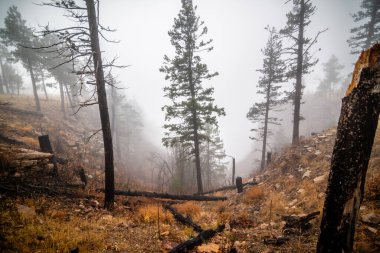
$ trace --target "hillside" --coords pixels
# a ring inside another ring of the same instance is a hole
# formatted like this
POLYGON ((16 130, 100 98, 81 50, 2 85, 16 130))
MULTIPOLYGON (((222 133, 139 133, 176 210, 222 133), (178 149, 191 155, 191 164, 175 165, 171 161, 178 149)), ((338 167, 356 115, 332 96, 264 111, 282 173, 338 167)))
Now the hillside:
MULTIPOLYGON (((194 230, 178 223, 170 213, 162 208, 163 200, 134 197, 117 197, 116 209, 110 212, 101 208, 102 194, 94 190, 102 187, 102 140, 96 135, 88 142, 88 133, 97 128, 88 117, 90 113, 65 117, 58 113, 58 102, 54 100, 42 101, 42 115, 25 113, 32 110, 33 99, 26 97, 10 97, 0 96, 0 157, 1 161, 0 182, 0 248, 5 252, 164 252, 197 234, 194 230), (49 134, 56 154, 67 159, 68 163, 59 167, 61 179, 57 181, 51 174, 51 167, 37 164, 38 170, 11 166, 11 160, 26 149, 39 151, 38 135, 49 134), (88 185, 83 190, 77 168, 84 168, 88 178, 88 185)), ((257 186, 246 186, 243 193, 237 194, 235 189, 219 192, 213 195, 229 197, 227 201, 213 202, 178 202, 173 205, 180 213, 187 215, 204 229, 211 228, 215 229, 219 224, 226 224, 225 230, 212 238, 208 243, 198 247, 196 252, 314 252, 318 235, 320 216, 310 221, 311 226, 301 229, 283 229, 290 216, 298 217, 322 210, 331 156, 336 130, 329 129, 303 139, 298 146, 284 148, 282 152, 274 155, 272 163, 263 171, 243 181, 257 181, 257 186)), ((367 176, 366 193, 362 206, 356 234, 355 252, 379 252, 380 248, 379 232, 380 226, 380 130, 378 129, 367 176)), ((144 183, 127 177, 120 167, 116 177, 118 181, 117 187, 136 190, 137 185, 144 190, 144 183)))

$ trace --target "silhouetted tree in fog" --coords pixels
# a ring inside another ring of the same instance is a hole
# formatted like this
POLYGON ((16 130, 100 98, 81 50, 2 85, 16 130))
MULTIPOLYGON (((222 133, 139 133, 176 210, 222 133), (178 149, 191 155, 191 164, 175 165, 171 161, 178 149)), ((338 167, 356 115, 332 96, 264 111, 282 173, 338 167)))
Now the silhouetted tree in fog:
POLYGON ((114 204, 114 169, 113 146, 105 85, 108 80, 109 75, 104 74, 105 68, 114 66, 114 61, 107 63, 103 63, 99 41, 99 37, 105 38, 103 32, 112 30, 101 25, 98 18, 99 9, 96 9, 94 0, 85 0, 85 5, 76 4, 79 1, 69 0, 58 1, 54 0, 49 3, 43 4, 52 6, 66 10, 68 16, 77 22, 76 26, 59 29, 51 30, 47 27, 43 33, 44 35, 57 34, 59 41, 51 46, 59 46, 59 53, 63 59, 62 65, 69 62, 73 63, 73 71, 81 76, 80 79, 83 84, 86 83, 93 84, 96 88, 97 99, 83 103, 82 106, 94 104, 98 104, 101 123, 101 129, 103 134, 105 174, 105 208, 112 209, 114 204))
POLYGON ((341 79, 339 71, 343 69, 344 67, 343 65, 339 64, 339 60, 338 59, 335 55, 331 55, 330 59, 325 63, 321 64, 323 65, 323 70, 325 75, 324 79, 322 79, 317 89, 318 92, 323 94, 330 99, 332 98, 332 92, 336 89, 335 85, 338 84, 339 80, 341 79))
POLYGON ((26 21, 22 19, 21 15, 18 11, 16 6, 11 6, 7 12, 7 15, 4 21, 5 23, 5 28, 0 29, 0 36, 5 44, 10 46, 14 46, 14 50, 12 52, 16 59, 21 60, 23 64, 28 70, 30 74, 31 79, 33 88, 33 92, 35 100, 36 110, 39 111, 41 110, 39 101, 33 68, 36 63, 36 52, 27 47, 34 47, 34 38, 33 33, 31 28, 27 27, 26 21))
POLYGON ((357 13, 352 15, 354 22, 360 23, 362 24, 351 29, 352 37, 347 41, 352 49, 351 54, 357 54, 364 50, 368 48, 377 41, 380 41, 380 0, 363 0, 361 4, 362 10, 358 11, 357 13))
POLYGON ((318 32, 314 39, 305 37, 305 33, 306 27, 310 25, 312 16, 314 15, 316 7, 313 4, 311 0, 293 0, 293 10, 286 14, 287 18, 287 23, 284 29, 280 30, 280 33, 289 40, 289 46, 284 48, 285 52, 289 56, 286 63, 289 67, 289 71, 288 76, 295 79, 295 88, 291 95, 294 104, 293 125, 293 132, 292 143, 297 144, 299 140, 299 126, 301 118, 300 110, 301 106, 302 94, 303 87, 302 80, 303 75, 311 72, 311 68, 319 61, 312 58, 313 54, 309 52, 312 46, 317 43, 317 39, 321 33, 327 30, 321 31, 318 32))
POLYGON ((272 28, 266 27, 269 33, 269 38, 265 48, 261 51, 264 55, 263 68, 258 70, 261 74, 257 87, 258 89, 257 93, 264 95, 264 102, 256 102, 249 110, 247 117, 250 120, 254 123, 261 123, 263 126, 257 129, 250 129, 254 132, 258 132, 259 137, 249 137, 254 140, 258 140, 262 138, 263 143, 262 148, 261 169, 264 169, 265 165, 266 150, 268 137, 271 133, 268 128, 270 124, 279 124, 279 120, 275 117, 269 116, 269 112, 285 102, 286 101, 283 97, 282 87, 279 83, 283 82, 286 68, 284 61, 281 59, 282 49, 282 43, 274 27, 272 28))
POLYGON ((11 92, 11 93, 16 94, 16 91, 18 95, 19 93, 23 83, 22 77, 18 74, 16 70, 11 64, 7 63, 3 64, 3 71, 5 72, 2 74, 6 76, 7 83, 11 92))
POLYGON ((172 101, 172 105, 167 105, 162 108, 166 114, 165 120, 171 122, 163 126, 167 131, 163 140, 164 146, 173 146, 179 142, 183 146, 191 146, 195 159, 197 178, 198 193, 203 193, 201 164, 200 159, 200 143, 206 139, 204 133, 206 124, 217 125, 217 116, 225 115, 224 109, 214 105, 214 98, 212 97, 214 90, 212 87, 205 88, 202 84, 203 80, 208 80, 219 74, 217 72, 210 74, 206 64, 201 63, 201 58, 199 53, 203 51, 209 52, 214 48, 210 45, 212 40, 203 41, 203 37, 207 34, 207 28, 195 13, 196 7, 194 7, 191 0, 182 0, 182 7, 178 16, 174 21, 173 29, 168 32, 172 44, 175 48, 175 57, 171 59, 165 55, 163 65, 159 70, 166 74, 165 80, 170 80, 171 84, 164 88, 165 96, 172 101))

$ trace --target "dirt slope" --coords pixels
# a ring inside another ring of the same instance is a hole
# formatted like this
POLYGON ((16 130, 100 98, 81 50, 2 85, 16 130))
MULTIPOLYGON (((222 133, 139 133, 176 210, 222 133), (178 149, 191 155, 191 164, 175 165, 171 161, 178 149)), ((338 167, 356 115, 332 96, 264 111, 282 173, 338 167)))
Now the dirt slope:
MULTIPOLYGON (((169 212, 165 211, 161 206, 164 201, 133 197, 117 197, 116 209, 111 212, 101 209, 102 195, 93 190, 102 184, 102 154, 101 141, 97 137, 88 144, 85 140, 85 133, 95 128, 84 118, 78 119, 71 117, 64 117, 58 112, 59 102, 53 101, 42 101, 43 116, 33 115, 12 111, 0 106, 0 145, 26 148, 38 150, 37 137, 42 134, 50 134, 56 153, 69 159, 69 163, 59 169, 70 172, 65 179, 80 181, 79 177, 74 173, 79 163, 85 168, 89 178, 90 185, 83 190, 79 189, 70 195, 55 191, 48 194, 41 194, 42 190, 26 194, 22 183, 36 175, 29 171, 19 172, 6 170, 7 158, 1 151, 0 188, 10 183, 19 184, 19 191, 17 196, 0 191, 0 247, 3 252, 69 252, 78 248, 80 252, 164 252, 197 234, 190 228, 178 223, 169 212)), ((228 196, 228 200, 220 202, 184 202, 173 205, 179 212, 190 217, 204 229, 215 228, 221 223, 226 224, 226 229, 204 245, 197 248, 193 252, 229 252, 234 249, 238 252, 314 252, 319 230, 320 215, 310 222, 312 226, 301 231, 285 234, 283 230, 285 223, 282 216, 293 215, 299 216, 322 210, 331 154, 336 132, 333 128, 303 139, 299 146, 285 148, 281 153, 273 155, 273 160, 266 170, 244 180, 257 180, 258 186, 247 186, 242 194, 237 194, 235 189, 214 194, 228 196), (281 245, 266 244, 263 240, 276 238, 284 235, 288 240, 281 245)), ((380 130, 378 130, 367 175, 366 191, 356 235, 355 252, 379 252, 380 210, 380 130)), ((24 110, 31 110, 33 102, 32 98, 0 96, 0 103, 10 102, 12 107, 24 110)), ((45 183, 53 177, 39 177, 30 184, 45 183)), ((124 177, 118 177, 122 182, 124 177)))

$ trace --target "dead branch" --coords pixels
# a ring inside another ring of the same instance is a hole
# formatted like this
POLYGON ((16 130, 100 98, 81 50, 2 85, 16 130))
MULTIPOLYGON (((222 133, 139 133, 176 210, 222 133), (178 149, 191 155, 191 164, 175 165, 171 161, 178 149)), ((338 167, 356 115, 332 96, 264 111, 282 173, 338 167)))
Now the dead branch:
POLYGON ((220 224, 216 230, 208 229, 210 230, 205 230, 199 233, 198 236, 182 243, 177 246, 170 251, 172 253, 178 253, 187 252, 191 250, 197 246, 201 245, 202 243, 216 235, 216 234, 221 232, 224 230, 225 226, 223 223, 221 226, 220 224))
POLYGON ((168 204, 164 204, 163 207, 171 212, 176 220, 185 225, 192 227, 194 230, 195 231, 200 233, 204 230, 197 224, 192 221, 190 217, 185 217, 181 214, 174 208, 170 205, 168 204))

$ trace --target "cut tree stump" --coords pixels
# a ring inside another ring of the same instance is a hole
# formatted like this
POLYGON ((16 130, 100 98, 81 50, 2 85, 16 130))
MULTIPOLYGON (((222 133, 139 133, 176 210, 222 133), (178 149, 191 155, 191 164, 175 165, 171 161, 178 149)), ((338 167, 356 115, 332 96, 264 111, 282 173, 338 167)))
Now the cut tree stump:
POLYGON ((131 191, 115 190, 115 195, 134 196, 141 196, 151 198, 158 198, 167 199, 178 200, 199 201, 222 201, 227 200, 227 197, 219 197, 209 196, 189 195, 173 195, 166 193, 146 192, 131 191))
POLYGON ((355 226, 359 210, 364 194, 364 187, 367 170, 379 118, 380 104, 380 44, 376 44, 369 49, 363 52, 356 64, 352 81, 343 99, 340 117, 338 125, 336 138, 331 161, 330 173, 324 206, 319 239, 317 246, 317 252, 321 253, 330 252, 352 252, 354 239, 355 226))
POLYGON ((56 157, 55 158, 54 153, 49 139, 49 135, 43 135, 38 137, 39 142, 41 151, 44 152, 52 154, 51 160, 53 164, 54 165, 53 170, 54 175, 58 175, 58 169, 56 157))

